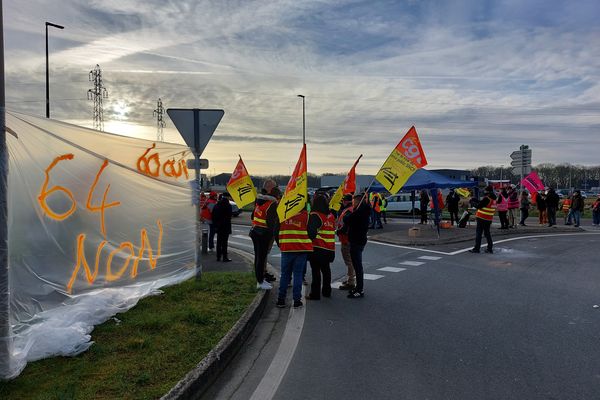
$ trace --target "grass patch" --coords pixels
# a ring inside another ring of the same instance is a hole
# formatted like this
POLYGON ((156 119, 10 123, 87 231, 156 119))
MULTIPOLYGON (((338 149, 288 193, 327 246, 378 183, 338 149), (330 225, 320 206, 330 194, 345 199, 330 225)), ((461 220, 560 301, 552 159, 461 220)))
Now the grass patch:
POLYGON ((18 378, 8 382, 0 382, 0 399, 148 399, 159 398, 167 392, 213 348, 237 321, 256 295, 253 273, 209 272, 203 274, 203 281, 199 284, 192 279, 176 286, 165 288, 163 295, 146 298, 140 301, 137 306, 125 313, 117 315, 120 323, 110 320, 96 327, 92 333, 93 346, 86 352, 76 357, 56 357, 30 363, 18 378))

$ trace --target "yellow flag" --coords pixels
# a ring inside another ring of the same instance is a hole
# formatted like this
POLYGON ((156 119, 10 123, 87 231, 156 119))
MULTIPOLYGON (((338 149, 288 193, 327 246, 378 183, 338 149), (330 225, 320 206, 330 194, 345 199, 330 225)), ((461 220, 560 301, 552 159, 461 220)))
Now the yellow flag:
POLYGON ((337 211, 340 209, 343 195, 348 194, 354 194, 356 190, 356 181, 355 168, 359 161, 363 154, 361 154, 352 167, 344 180, 338 188, 334 194, 330 201, 330 209, 337 211))
POLYGON ((454 191, 462 197, 466 198, 470 196, 470 192, 468 189, 464 188, 458 188, 454 191))
POLYGON ((377 174, 376 178, 392 195, 397 193, 416 170, 427 165, 427 161, 419 140, 415 127, 413 125, 394 149, 377 174))
POLYGON ((307 201, 308 188, 307 181, 306 145, 304 143, 300 156, 293 173, 287 185, 286 190, 277 208, 277 212, 279 217, 280 222, 287 220, 301 211, 305 208, 307 201))
POLYGON ((240 156, 240 158, 236 166, 226 187, 227 190, 238 207, 241 208, 248 204, 253 203, 256 199, 257 193, 252 181, 240 156))

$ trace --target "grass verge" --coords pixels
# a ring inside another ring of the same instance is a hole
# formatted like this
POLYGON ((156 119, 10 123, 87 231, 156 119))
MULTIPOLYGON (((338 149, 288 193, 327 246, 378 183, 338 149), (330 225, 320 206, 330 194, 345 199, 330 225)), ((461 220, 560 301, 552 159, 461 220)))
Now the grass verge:
POLYGON ((214 347, 242 315, 255 296, 254 277, 249 273, 229 272, 209 272, 203 274, 203 281, 199 284, 192 279, 175 286, 164 288, 164 294, 143 299, 133 308, 127 312, 116 316, 120 321, 110 320, 96 327, 92 333, 93 346, 86 352, 76 357, 56 357, 30 363, 19 377, 9 382, 0 382, 0 399, 149 399, 158 398, 165 394, 214 347))

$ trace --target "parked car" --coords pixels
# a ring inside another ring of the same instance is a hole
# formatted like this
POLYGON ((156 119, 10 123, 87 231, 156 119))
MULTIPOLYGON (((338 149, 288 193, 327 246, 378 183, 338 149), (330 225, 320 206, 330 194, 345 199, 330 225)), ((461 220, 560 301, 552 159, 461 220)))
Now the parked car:
MULTIPOLYGON (((408 213, 412 214, 413 210, 413 204, 411 200, 411 193, 400 193, 393 195, 386 197, 387 202, 386 211, 391 212, 408 213)), ((418 192, 415 196, 414 208, 415 214, 420 214, 420 197, 418 192)), ((431 209, 428 204, 428 211, 432 210, 431 209)))

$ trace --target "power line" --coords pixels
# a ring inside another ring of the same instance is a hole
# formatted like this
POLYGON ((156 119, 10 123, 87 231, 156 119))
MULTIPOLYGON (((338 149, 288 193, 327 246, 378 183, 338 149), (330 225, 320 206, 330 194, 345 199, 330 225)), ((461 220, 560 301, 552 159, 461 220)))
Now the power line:
POLYGON ((153 111, 153 115, 157 118, 157 141, 164 141, 164 137, 163 130, 166 124, 163 118, 164 109, 163 106, 161 98, 159 98, 157 102, 157 108, 153 111))
POLYGON ((93 88, 88 90, 88 100, 94 100, 93 119, 93 127, 97 130, 103 131, 104 127, 103 114, 103 99, 108 98, 108 93, 103 84, 101 70, 98 64, 97 64, 94 70, 90 71, 89 76, 89 81, 93 83, 93 88))

